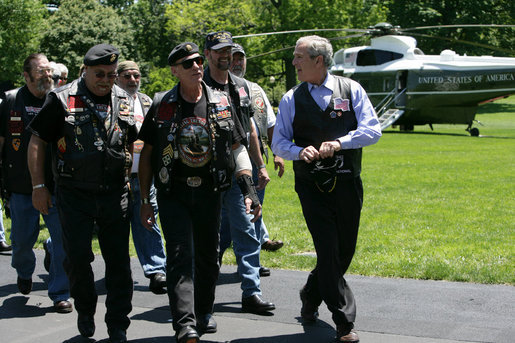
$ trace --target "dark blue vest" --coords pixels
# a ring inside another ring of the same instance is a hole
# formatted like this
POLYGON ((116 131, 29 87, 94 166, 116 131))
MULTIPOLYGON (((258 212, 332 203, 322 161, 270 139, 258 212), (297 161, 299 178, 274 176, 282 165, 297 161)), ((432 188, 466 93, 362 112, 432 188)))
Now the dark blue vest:
MULTIPOLYGON (((340 137, 345 136, 348 132, 356 129, 358 124, 352 104, 350 84, 346 78, 335 76, 336 82, 336 86, 328 106, 323 112, 312 97, 310 93, 306 82, 301 83, 294 91, 295 111, 295 116, 293 122, 293 137, 296 145, 302 147, 313 146, 318 150, 322 142, 327 141, 333 141, 340 137), (348 105, 335 107, 335 98, 341 98, 348 105)), ((355 177, 360 175, 361 169, 361 164, 362 148, 354 149, 341 150, 335 154, 338 164, 336 173, 341 177, 355 177)), ((300 177, 308 178, 313 165, 300 160, 293 161, 294 172, 300 177)))

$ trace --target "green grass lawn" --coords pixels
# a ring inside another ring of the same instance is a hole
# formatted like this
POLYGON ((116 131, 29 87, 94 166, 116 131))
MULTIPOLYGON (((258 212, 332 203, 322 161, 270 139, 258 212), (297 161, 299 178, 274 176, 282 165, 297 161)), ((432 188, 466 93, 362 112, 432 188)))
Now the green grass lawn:
MULTIPOLYGON (((470 137, 463 125, 434 125, 434 132, 427 127, 415 127, 415 132, 403 133, 395 129, 386 130, 377 144, 364 149, 362 175, 365 191, 365 197, 357 249, 349 273, 362 275, 476 282, 515 285, 515 95, 507 99, 482 106, 476 118, 485 125, 479 126, 481 137, 470 137)), ((315 266, 314 248, 303 218, 297 196, 293 188, 293 174, 290 161, 286 173, 281 180, 270 170, 272 180, 268 187, 264 207, 264 217, 271 236, 284 241, 286 246, 276 252, 261 252, 262 265, 274 268, 309 270, 315 266)), ((224 255, 224 263, 235 263, 234 256, 230 250, 224 255)), ((48 233, 43 230, 38 243, 38 248, 48 233)), ((4 221, 9 232, 10 220, 4 221)), ((135 254, 131 243, 131 254, 135 254)), ((95 247, 98 254, 98 243, 95 247)))

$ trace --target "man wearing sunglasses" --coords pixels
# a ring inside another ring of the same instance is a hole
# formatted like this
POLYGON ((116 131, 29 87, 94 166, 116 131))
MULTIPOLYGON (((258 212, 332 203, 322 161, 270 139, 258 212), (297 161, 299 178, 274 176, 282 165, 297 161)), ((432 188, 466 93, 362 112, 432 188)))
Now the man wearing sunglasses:
POLYGON ((233 171, 242 194, 242 203, 248 214, 256 220, 261 214, 261 208, 251 177, 251 164, 243 142, 245 138, 244 133, 237 129, 238 122, 234 122, 233 110, 227 96, 223 93, 209 88, 203 81, 203 59, 196 43, 186 42, 175 47, 167 58, 173 74, 180 82, 171 90, 157 94, 145 119, 139 137, 145 143, 140 157, 139 172, 142 199, 141 216, 144 225, 149 229, 156 221, 149 197, 153 177, 157 190, 157 196, 160 212, 160 218, 166 244, 167 260, 167 287, 176 338, 179 343, 197 343, 201 334, 217 332, 217 325, 212 315, 216 282, 219 274, 218 257, 218 233, 223 190, 230 189, 233 171))
MULTIPOLYGON (((3 160, 3 186, 9 195, 9 202, 11 215, 12 267, 16 269, 17 275, 17 285, 20 292, 25 295, 29 294, 32 290, 32 274, 34 273, 36 261, 33 249, 40 231, 40 212, 32 204, 33 185, 30 177, 27 161, 28 145, 31 135, 28 125, 41 109, 44 103, 46 95, 51 89, 53 85, 50 64, 46 56, 42 54, 31 54, 24 60, 23 73, 26 84, 19 88, 5 92, 2 96, 3 100, 0 105, 0 149, 3 160)), ((69 282, 63 267, 65 256, 62 241, 62 228, 56 208, 52 208, 42 215, 53 242, 54 261, 49 266, 48 294, 54 305, 55 312, 64 313, 72 312, 73 308, 69 300, 70 294, 69 282)), ((50 162, 41 167, 46 169, 48 176, 40 182, 48 185, 48 199, 49 203, 55 204, 54 190, 50 162)))
MULTIPOLYGON (((204 73, 204 81, 213 88, 227 93, 246 134, 247 139, 247 147, 254 163, 258 166, 258 175, 259 181, 257 189, 263 189, 270 180, 260 150, 256 130, 251 120, 253 110, 249 96, 250 92, 247 81, 229 72, 232 56, 233 37, 228 31, 212 32, 206 36, 204 52, 208 61, 208 66, 204 73)), ((260 235, 250 217, 245 212, 245 208, 241 205, 242 199, 239 190, 234 185, 223 194, 222 227, 226 226, 230 227, 230 232, 233 243, 233 249, 238 266, 238 272, 242 280, 241 286, 242 292, 242 310, 246 312, 265 314, 275 309, 275 305, 262 299, 262 293, 260 287, 260 263, 259 259, 260 251, 260 235)))
MULTIPOLYGON (((166 285, 165 267, 166 259, 160 227, 155 222, 150 231, 141 224, 140 213, 140 187, 138 179, 138 167, 140 154, 143 146, 143 141, 137 140, 133 146, 133 162, 130 175, 130 212, 132 235, 135 248, 145 276, 150 279, 149 289, 155 294, 164 294, 166 285)), ((134 116, 138 130, 140 129, 144 119, 151 105, 152 101, 147 95, 139 92, 141 74, 138 64, 133 61, 123 61, 118 64, 116 84, 129 93, 134 98, 134 116)), ((151 184, 150 195, 150 202, 153 208, 155 217, 157 216, 158 210, 155 187, 151 184)))
POLYGON ((45 180, 44 161, 52 159, 57 182, 57 207, 63 228, 63 244, 66 252, 65 267, 70 281, 71 295, 74 299, 78 317, 77 323, 80 334, 85 337, 93 337, 95 330, 94 315, 96 311, 97 296, 91 263, 94 258, 91 248, 94 225, 98 224, 98 240, 106 267, 105 278, 107 293, 105 321, 107 325, 110 342, 127 342, 126 331, 130 323, 128 316, 130 312, 133 289, 129 255, 128 172, 132 161, 131 152, 137 133, 133 112, 133 100, 129 94, 114 84, 117 74, 118 50, 110 44, 99 44, 89 49, 84 58, 84 76, 50 92, 44 106, 31 123, 32 135, 29 145, 29 168, 31 173, 33 189, 32 198, 34 207, 46 215, 52 207, 45 180), (45 147, 50 143, 56 152, 50 156, 45 156, 45 147))

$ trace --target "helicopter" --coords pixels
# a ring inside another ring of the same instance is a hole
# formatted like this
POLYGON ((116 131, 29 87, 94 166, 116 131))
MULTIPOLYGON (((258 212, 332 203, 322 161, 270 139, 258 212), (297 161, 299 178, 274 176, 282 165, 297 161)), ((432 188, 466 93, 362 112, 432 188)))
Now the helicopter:
MULTIPOLYGON (((366 29, 340 29, 341 31, 360 32, 346 37, 329 38, 329 40, 350 38, 368 35, 372 36, 370 45, 340 49, 334 55, 330 73, 351 78, 360 83, 366 91, 377 113, 383 131, 395 124, 405 131, 412 131, 415 125, 429 125, 432 130, 434 124, 465 124, 470 136, 479 136, 479 129, 472 126, 479 105, 515 94, 515 58, 509 57, 477 56, 462 56, 449 49, 444 50, 438 55, 425 55, 418 46, 415 37, 403 33, 413 30, 443 27, 515 27, 515 25, 445 25, 420 27, 404 29, 387 23, 379 23, 366 29)), ((237 36, 233 38, 265 35, 317 31, 326 31, 339 29, 312 29, 237 36)), ((485 46, 478 43, 461 41, 464 43, 485 46)), ((292 47, 288 47, 276 51, 281 51, 292 47)))
POLYGON ((472 127, 478 105, 505 97, 515 93, 515 58, 507 57, 477 56, 461 56, 448 49, 444 50, 438 55, 426 55, 419 49, 415 38, 401 34, 402 30, 387 23, 380 23, 370 28, 372 36, 370 45, 341 49, 334 54, 334 64, 330 70, 331 74, 346 76, 358 81, 366 91, 375 107, 383 130, 394 124, 400 125, 401 130, 413 130, 413 126, 429 124, 432 130, 432 124, 468 124, 467 130, 471 136, 479 136, 479 128, 472 127))

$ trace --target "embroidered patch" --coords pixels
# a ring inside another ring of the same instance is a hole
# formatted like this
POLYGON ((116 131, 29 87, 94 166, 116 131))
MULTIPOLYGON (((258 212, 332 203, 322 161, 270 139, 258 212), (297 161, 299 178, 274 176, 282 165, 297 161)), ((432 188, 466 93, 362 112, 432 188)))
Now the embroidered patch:
POLYGON ((171 120, 175 112, 176 107, 176 103, 161 102, 157 115, 156 119, 158 120, 156 121, 162 123, 171 120))
POLYGON ((64 153, 66 150, 66 142, 65 137, 62 137, 58 140, 57 144, 58 150, 62 153, 64 153))
POLYGON ((21 143, 21 142, 20 138, 14 138, 12 141, 12 146, 15 151, 18 151, 20 147, 21 143))
POLYGON ((223 110, 219 112, 217 112, 217 117, 218 119, 222 119, 231 117, 231 112, 228 110, 223 110))

